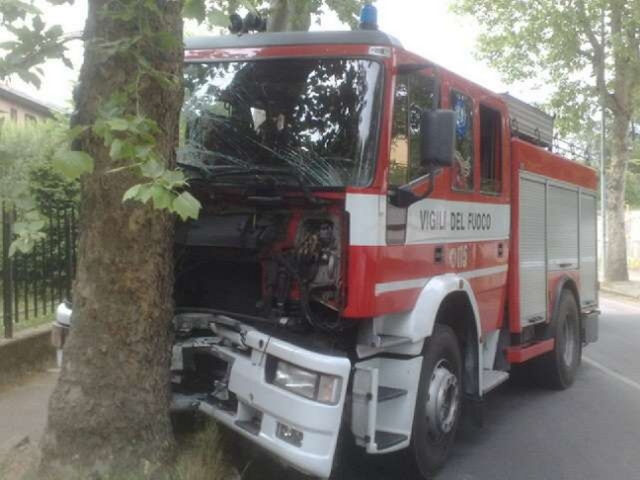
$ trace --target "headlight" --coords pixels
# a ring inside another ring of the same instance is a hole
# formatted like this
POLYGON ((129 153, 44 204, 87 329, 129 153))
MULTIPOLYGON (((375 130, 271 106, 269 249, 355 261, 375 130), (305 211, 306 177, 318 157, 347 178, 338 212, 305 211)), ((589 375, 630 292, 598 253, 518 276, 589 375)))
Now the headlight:
POLYGON ((334 405, 339 402, 341 390, 341 379, 338 377, 310 371, 281 360, 273 359, 276 363, 271 376, 271 383, 283 389, 306 398, 326 404, 334 405))

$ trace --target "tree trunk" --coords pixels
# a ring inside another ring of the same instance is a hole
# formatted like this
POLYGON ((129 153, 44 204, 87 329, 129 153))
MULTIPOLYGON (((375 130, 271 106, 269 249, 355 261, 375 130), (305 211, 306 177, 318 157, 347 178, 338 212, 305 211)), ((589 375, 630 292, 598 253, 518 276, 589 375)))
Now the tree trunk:
MULTIPOLYGON (((79 251, 73 302, 73 328, 65 350, 65 359, 60 378, 50 401, 48 422, 42 445, 41 472, 51 473, 58 478, 89 478, 93 472, 146 472, 165 458, 173 441, 168 411, 170 399, 169 380, 172 306, 172 242, 173 220, 171 216, 137 204, 122 204, 123 192, 142 180, 133 172, 108 173, 114 166, 102 141, 88 134, 82 141, 82 148, 95 159, 95 171, 82 180, 79 251)), ((87 38, 85 58, 75 96, 76 108, 73 123, 89 126, 95 120, 99 104, 130 85, 135 77, 136 59, 122 55, 105 60, 104 52, 97 49, 98 43, 109 42, 137 35, 137 18, 129 22, 113 20, 102 14, 103 9, 116 4, 107 0, 90 0, 86 30, 87 38)), ((143 81, 139 107, 143 114, 156 121, 164 132, 158 140, 158 150, 169 163, 174 162, 182 97, 180 88, 143 81)), ((157 71, 181 75, 182 57, 182 1, 158 3, 163 14, 150 16, 155 31, 169 32, 178 38, 175 47, 142 53, 157 71)))
POLYGON ((308 0, 271 0, 271 9, 268 24, 268 31, 272 32, 295 31, 308 31, 311 25, 311 2, 308 0))
POLYGON ((630 117, 625 111, 615 111, 614 115, 612 137, 612 157, 610 165, 607 171, 606 196, 607 234, 606 257, 607 263, 605 272, 607 281, 628 281, 627 252, 625 221, 625 187, 626 173, 630 149, 629 141, 630 117))

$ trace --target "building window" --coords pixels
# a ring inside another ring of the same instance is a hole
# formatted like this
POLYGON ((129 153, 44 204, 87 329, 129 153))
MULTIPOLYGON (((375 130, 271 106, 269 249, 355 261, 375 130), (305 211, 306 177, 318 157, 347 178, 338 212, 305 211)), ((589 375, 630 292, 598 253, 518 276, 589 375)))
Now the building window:
POLYGON ((481 133, 480 144, 481 192, 488 193, 500 193, 502 190, 502 161, 501 138, 501 115, 499 111, 480 105, 480 129, 481 133))
POLYGON ((456 140, 455 145, 456 149, 452 174, 452 188, 455 190, 466 191, 470 191, 474 190, 474 172, 473 105, 472 98, 455 91, 451 93, 451 108, 455 112, 456 120, 456 140))
POLYGON ((30 114, 25 114, 25 121, 27 122, 31 122, 35 123, 37 122, 37 118, 34 116, 30 114))
POLYGON ((11 108, 10 111, 10 118, 13 123, 17 123, 18 119, 18 112, 16 108, 11 108))

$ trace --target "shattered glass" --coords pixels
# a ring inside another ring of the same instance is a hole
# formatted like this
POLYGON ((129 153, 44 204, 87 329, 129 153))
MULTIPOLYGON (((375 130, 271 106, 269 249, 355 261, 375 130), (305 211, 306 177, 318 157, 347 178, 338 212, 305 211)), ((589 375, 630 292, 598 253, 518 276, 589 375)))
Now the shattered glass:
POLYGON ((182 118, 182 138, 178 161, 206 173, 211 182, 247 184, 254 180, 279 185, 320 187, 369 186, 374 175, 382 85, 382 67, 376 61, 364 59, 321 59, 292 58, 251 61, 188 64, 185 69, 186 94, 182 118))

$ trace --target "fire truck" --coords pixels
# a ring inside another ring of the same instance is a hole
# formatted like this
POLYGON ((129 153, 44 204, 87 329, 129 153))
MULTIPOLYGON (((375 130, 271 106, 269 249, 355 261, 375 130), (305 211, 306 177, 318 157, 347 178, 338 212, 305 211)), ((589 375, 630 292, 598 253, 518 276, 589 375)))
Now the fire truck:
POLYGON ((175 336, 171 366, 174 411, 204 413, 301 472, 325 479, 332 474, 338 449, 350 443, 375 456, 405 450, 408 462, 422 478, 431 478, 448 458, 462 411, 474 413, 488 393, 507 380, 515 368, 526 368, 540 384, 556 389, 568 389, 577 374, 583 346, 597 339, 598 319, 596 228, 597 175, 591 168, 553 153, 553 118, 511 97, 491 92, 404 49, 398 40, 376 29, 346 32, 262 33, 188 39, 184 71, 186 90, 181 127, 180 166, 189 173, 191 189, 204 206, 199 220, 178 225, 175 246, 175 336))

